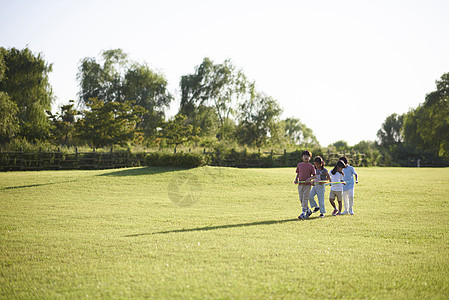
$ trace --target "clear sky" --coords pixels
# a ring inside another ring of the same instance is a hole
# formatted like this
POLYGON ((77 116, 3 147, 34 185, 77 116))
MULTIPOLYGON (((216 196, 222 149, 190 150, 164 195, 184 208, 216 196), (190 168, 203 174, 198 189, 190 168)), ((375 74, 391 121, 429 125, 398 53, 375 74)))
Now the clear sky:
POLYGON ((296 117, 311 128, 323 147, 338 140, 346 140, 351 146, 362 140, 374 140, 385 118, 392 113, 404 113, 423 102, 426 94, 435 89, 435 81, 449 71, 449 0, 324 0, 318 1, 254 0, 150 0, 146 1, 84 0, 73 1, 63 0, 46 1, 0 0, 0 46, 22 48, 28 46, 34 53, 42 53, 47 62, 53 63, 53 71, 49 76, 56 98, 54 110, 71 99, 76 99, 79 90, 76 75, 80 60, 85 57, 98 57, 102 50, 121 48, 129 54, 130 59, 148 65, 166 76, 170 90, 177 98, 170 108, 169 115, 176 113, 179 105, 179 83, 181 76, 193 72, 206 56, 218 63, 228 58, 251 79, 255 81, 259 90, 278 100, 283 110, 282 118, 296 117))

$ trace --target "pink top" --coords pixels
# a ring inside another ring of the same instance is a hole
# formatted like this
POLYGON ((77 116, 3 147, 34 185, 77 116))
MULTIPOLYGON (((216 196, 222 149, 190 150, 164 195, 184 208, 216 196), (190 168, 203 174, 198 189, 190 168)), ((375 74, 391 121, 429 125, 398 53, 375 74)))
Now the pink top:
MULTIPOLYGON (((307 163, 303 162, 297 165, 296 172, 297 173, 299 174, 298 179, 300 181, 304 181, 308 179, 310 177, 316 174, 315 168, 311 163, 307 163)), ((307 184, 311 184, 313 183, 309 183, 307 184)), ((306 183, 301 183, 304 184, 306 183)))

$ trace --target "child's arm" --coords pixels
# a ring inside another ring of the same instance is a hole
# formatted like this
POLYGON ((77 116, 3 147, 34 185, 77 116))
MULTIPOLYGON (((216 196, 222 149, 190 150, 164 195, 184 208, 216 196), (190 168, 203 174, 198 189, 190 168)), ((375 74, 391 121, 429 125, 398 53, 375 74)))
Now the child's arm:
POLYGON ((329 174, 330 173, 326 173, 326 175, 327 181, 331 182, 331 178, 329 174))
POLYGON ((311 176, 305 180, 306 183, 310 182, 313 178, 314 179, 315 176, 313 175, 311 176))
POLYGON ((298 172, 295 178, 294 184, 297 184, 298 182, 299 173, 298 172))
POLYGON ((316 178, 316 172, 314 168, 313 168, 311 172, 310 173, 311 176, 306 180, 306 182, 310 182, 311 180, 316 178))

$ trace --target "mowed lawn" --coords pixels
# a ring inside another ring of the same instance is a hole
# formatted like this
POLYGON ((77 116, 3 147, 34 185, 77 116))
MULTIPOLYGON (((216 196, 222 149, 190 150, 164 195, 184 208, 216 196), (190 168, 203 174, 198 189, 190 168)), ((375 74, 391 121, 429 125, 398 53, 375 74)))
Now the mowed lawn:
POLYGON ((355 192, 355 215, 333 217, 326 193, 326 218, 319 218, 317 213, 304 222, 297 219, 300 211, 297 188, 294 184, 295 168, 263 169, 242 169, 207 167, 188 170, 149 167, 117 170, 17 172, 0 173, 0 297, 6 299, 21 298, 220 298, 231 299, 302 298, 447 299, 449 295, 449 169, 411 168, 355 168, 361 177, 355 192))

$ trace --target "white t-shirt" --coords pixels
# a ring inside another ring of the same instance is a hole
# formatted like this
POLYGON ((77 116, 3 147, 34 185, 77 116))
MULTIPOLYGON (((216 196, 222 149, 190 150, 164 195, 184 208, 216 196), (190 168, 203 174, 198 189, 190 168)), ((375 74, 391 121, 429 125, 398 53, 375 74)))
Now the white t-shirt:
MULTIPOLYGON (((344 176, 342 173, 338 172, 337 171, 335 175, 331 173, 333 172, 329 172, 330 178, 331 178, 331 182, 339 182, 343 180, 344 176)), ((343 191, 343 184, 341 183, 337 184, 333 183, 332 185, 331 183, 331 191, 343 191)))

